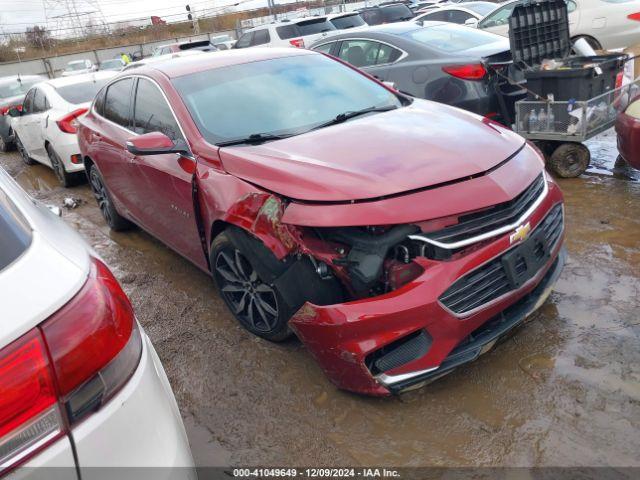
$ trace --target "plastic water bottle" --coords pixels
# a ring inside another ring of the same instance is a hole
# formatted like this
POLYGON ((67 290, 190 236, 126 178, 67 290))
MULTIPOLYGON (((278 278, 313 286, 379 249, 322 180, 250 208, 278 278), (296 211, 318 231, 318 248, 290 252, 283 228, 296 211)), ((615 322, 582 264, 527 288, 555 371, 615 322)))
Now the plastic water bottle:
POLYGON ((538 116, 538 131, 542 132, 546 130, 547 124, 547 115, 544 110, 544 109, 541 108, 539 113, 538 116))
POLYGON ((547 131, 552 132, 556 131, 555 130, 555 116, 553 110, 553 108, 550 108, 547 117, 547 131))
POLYGON ((530 112, 529 117, 529 127, 528 129, 529 133, 536 131, 538 124, 538 117, 535 110, 534 109, 530 112))

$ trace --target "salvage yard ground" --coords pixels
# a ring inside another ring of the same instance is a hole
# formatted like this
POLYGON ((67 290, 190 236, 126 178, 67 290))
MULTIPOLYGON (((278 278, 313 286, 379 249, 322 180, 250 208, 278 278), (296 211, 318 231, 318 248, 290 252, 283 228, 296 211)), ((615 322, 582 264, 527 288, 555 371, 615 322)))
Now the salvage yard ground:
POLYGON ((41 165, 27 167, 15 152, 0 155, 0 163, 34 198, 60 207, 69 195, 82 201, 76 209, 64 209, 63 218, 77 230, 109 264, 133 302, 138 317, 155 346, 170 379, 186 425, 197 465, 505 466, 588 465, 640 466, 640 313, 640 173, 615 167, 615 136, 609 132, 589 143, 594 164, 585 177, 558 181, 565 194, 569 261, 550 299, 528 323, 490 353, 427 388, 390 399, 365 398, 336 390, 301 344, 295 340, 276 346, 245 332, 228 311, 206 275, 144 232, 111 233, 105 224, 86 184, 67 190, 60 188, 51 170, 41 165))

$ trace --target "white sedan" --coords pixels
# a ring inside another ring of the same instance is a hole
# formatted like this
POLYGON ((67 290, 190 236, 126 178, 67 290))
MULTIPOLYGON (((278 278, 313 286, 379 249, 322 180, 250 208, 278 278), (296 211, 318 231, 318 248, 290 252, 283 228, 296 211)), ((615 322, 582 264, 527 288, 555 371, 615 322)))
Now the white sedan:
POLYGON ((13 109, 8 112, 13 117, 11 125, 14 135, 15 144, 25 163, 30 165, 36 162, 52 167, 62 186, 71 186, 83 173, 84 167, 77 141, 77 119, 86 113, 95 95, 109 79, 116 75, 116 72, 105 71, 70 77, 48 80, 34 85, 26 94, 22 110, 13 109))
POLYGON ((129 300, 108 268, 77 234, 45 206, 30 197, 0 168, 0 298, 2 305, 0 326, 0 478, 11 471, 14 479, 51 478, 77 479, 122 477, 122 470, 109 472, 94 467, 172 467, 154 470, 155 478, 195 479, 194 465, 181 417, 166 374, 150 341, 136 319, 129 300), (54 469, 32 467, 67 467, 54 469))
MULTIPOLYGON (((594 49, 616 49, 629 47, 640 42, 640 0, 565 0, 568 6, 570 34, 572 39, 585 38, 594 49)), ((523 0, 513 0, 504 3, 476 24, 472 22, 467 24, 504 36, 508 36, 509 29, 508 22, 514 6, 523 0)))
POLYGON ((90 60, 87 59, 83 60, 77 60, 69 62, 66 67, 63 71, 61 75, 63 77, 79 75, 92 72, 96 70, 97 68, 90 60))

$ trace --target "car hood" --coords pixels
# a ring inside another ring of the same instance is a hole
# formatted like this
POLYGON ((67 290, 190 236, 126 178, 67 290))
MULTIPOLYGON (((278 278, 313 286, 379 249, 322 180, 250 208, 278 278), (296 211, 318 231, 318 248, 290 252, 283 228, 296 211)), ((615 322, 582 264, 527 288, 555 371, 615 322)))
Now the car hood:
POLYGON ((433 102, 416 100, 410 106, 387 112, 374 114, 293 137, 256 146, 221 147, 220 156, 226 172, 271 191, 296 200, 332 202, 371 199, 410 191, 453 181, 480 174, 495 167, 518 151, 524 143, 523 139, 509 130, 474 114, 433 102))

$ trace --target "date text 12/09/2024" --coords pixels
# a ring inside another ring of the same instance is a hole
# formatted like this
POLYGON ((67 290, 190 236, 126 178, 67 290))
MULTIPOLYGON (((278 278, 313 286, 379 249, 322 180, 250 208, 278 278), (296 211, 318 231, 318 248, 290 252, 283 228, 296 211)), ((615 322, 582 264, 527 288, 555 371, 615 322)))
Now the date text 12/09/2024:
POLYGON ((233 477, 238 479, 263 478, 271 477, 274 478, 282 477, 297 478, 400 478, 400 473, 396 469, 378 468, 303 468, 299 469, 295 468, 237 468, 233 470, 233 477))

